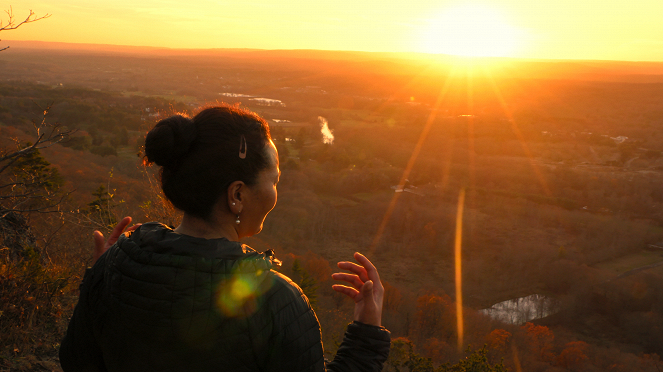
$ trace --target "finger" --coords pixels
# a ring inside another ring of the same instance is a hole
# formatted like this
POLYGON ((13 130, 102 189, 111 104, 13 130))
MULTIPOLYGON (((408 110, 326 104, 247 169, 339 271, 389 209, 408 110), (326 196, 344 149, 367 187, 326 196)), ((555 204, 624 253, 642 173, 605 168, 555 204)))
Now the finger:
POLYGON ((139 223, 137 224, 136 224, 128 228, 127 228, 125 232, 135 231, 138 228, 143 224, 139 223))
POLYGON ((356 302, 359 301, 358 296, 360 296, 360 292, 357 290, 353 288, 347 286, 335 284, 336 285, 332 285, 332 288, 336 291, 345 295, 351 298, 356 302))
POLYGON ((376 283, 381 283, 378 272, 375 266, 371 262, 370 260, 360 253, 356 252, 353 257, 365 268, 369 279, 376 283))
MULTIPOLYGON (((361 291, 362 297, 368 299, 372 299, 373 297, 373 289, 374 285, 372 281, 368 280, 370 281, 365 282, 360 291, 361 291)), ((365 301, 366 307, 369 308, 374 308, 375 306, 374 307, 375 302, 373 301, 365 301)))
POLYGON ((360 279, 364 282, 368 280, 369 280, 366 269, 364 267, 351 262, 343 261, 338 263, 338 267, 341 269, 353 272, 353 273, 358 275, 360 279))
POLYGON ((108 239, 106 244, 111 247, 117 241, 119 237, 127 226, 131 223, 132 219, 131 217, 124 217, 115 227, 111 233, 108 239))
POLYGON ((103 234, 99 231, 94 231, 93 235, 94 245, 93 255, 94 257, 94 263, 104 252, 104 246, 105 242, 103 234))
POLYGON ((353 274, 341 273, 335 273, 331 275, 334 280, 341 280, 347 282, 351 284, 357 289, 359 290, 364 284, 364 282, 360 280, 358 276, 353 274))

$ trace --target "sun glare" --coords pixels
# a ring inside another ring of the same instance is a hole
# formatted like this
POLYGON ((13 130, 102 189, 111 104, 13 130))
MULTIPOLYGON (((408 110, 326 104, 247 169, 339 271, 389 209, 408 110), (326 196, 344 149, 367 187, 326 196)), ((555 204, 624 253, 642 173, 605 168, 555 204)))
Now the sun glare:
POLYGON ((522 39, 521 32, 508 24, 503 16, 497 11, 488 7, 476 5, 465 5, 444 10, 439 16, 431 19, 422 37, 423 51, 430 53, 436 53, 475 57, 485 56, 504 57, 513 56, 520 44, 522 39))

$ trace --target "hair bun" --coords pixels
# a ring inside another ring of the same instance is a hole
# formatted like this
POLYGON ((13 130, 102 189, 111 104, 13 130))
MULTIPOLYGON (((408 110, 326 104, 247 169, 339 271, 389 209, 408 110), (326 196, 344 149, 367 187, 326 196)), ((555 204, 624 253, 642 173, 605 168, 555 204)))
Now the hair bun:
POLYGON ((167 167, 175 164, 183 155, 187 154, 192 144, 197 136, 197 130, 192 120, 181 115, 175 115, 158 122, 154 128, 146 135, 145 142, 145 152, 148 162, 167 167))

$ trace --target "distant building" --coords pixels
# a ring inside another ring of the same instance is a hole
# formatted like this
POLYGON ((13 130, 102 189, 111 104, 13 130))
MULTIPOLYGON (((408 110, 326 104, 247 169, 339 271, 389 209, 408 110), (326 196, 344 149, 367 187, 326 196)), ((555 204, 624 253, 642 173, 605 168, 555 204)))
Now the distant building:
POLYGON ((280 100, 265 98, 252 98, 248 99, 251 101, 255 101, 256 104, 262 106, 268 106, 285 107, 286 105, 280 100))
POLYGON ((225 92, 223 93, 219 93, 219 95, 228 97, 241 98, 249 98, 254 97, 256 96, 243 94, 235 93, 231 93, 225 92))
POLYGON ((406 192, 414 194, 420 196, 425 196, 425 194, 420 191, 419 191, 417 187, 410 184, 409 180, 406 180, 404 184, 405 185, 397 185, 391 186, 391 189, 396 193, 406 192))
POLYGON ((610 137, 616 144, 620 144, 628 140, 628 137, 624 136, 618 136, 616 137, 610 137))

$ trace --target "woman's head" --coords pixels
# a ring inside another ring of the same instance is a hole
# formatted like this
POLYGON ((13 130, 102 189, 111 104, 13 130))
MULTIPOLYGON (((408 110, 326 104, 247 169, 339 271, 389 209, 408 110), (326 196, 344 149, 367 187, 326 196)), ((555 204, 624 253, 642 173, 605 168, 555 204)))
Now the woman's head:
POLYGON ((145 145, 146 162, 161 166, 161 179, 162 189, 165 195, 175 207, 191 215, 205 220, 209 219, 217 202, 228 195, 229 186, 238 181, 250 188, 260 181, 262 172, 275 166, 278 172, 278 158, 275 154, 267 123, 255 113, 233 106, 224 105, 204 109, 191 119, 180 115, 176 115, 160 121, 146 136, 145 145))

